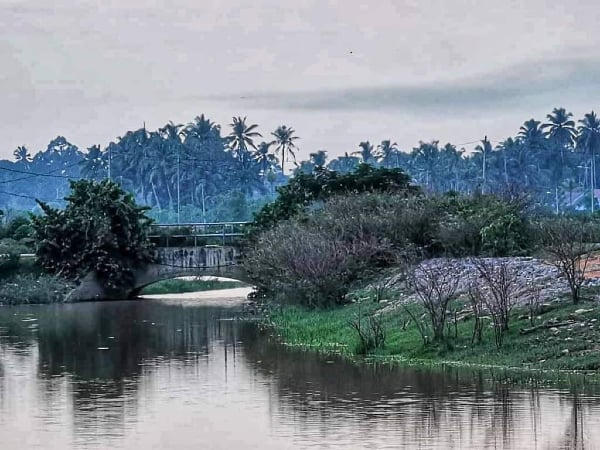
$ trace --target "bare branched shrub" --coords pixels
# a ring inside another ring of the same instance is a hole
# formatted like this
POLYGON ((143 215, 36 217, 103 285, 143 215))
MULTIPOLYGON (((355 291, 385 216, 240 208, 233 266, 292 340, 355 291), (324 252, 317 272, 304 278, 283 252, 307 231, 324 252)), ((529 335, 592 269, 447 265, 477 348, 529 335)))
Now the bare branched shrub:
POLYGON ((503 340, 504 334, 509 328, 510 313, 517 302, 518 278, 518 274, 515 269, 509 264, 508 260, 475 258, 471 260, 477 269, 480 276, 478 282, 473 284, 472 290, 473 294, 480 298, 476 300, 482 303, 492 318, 497 347, 501 347, 503 340))
POLYGON ((530 325, 534 326, 535 319, 539 314, 543 303, 542 292, 542 288, 538 285, 530 283, 528 287, 528 295, 527 300, 528 314, 530 325))
POLYGON ((356 236, 352 239, 344 239, 340 236, 332 234, 335 230, 321 228, 320 224, 309 226, 305 224, 289 222, 281 225, 261 235, 253 251, 249 254, 244 263, 247 270, 258 283, 262 283, 271 291, 279 291, 285 293, 289 298, 311 307, 345 303, 345 296, 351 284, 376 261, 386 258, 391 259, 393 255, 389 244, 369 235, 356 236))
MULTIPOLYGON (((413 221, 404 207, 409 200, 401 195, 366 194, 334 198, 323 204, 315 205, 306 215, 283 222, 258 236, 246 254, 244 266, 256 284, 265 291, 275 294, 283 294, 288 301, 293 301, 313 307, 344 303, 352 283, 360 279, 365 280, 378 274, 382 268, 402 264, 413 245, 410 237, 424 226, 420 214, 411 228, 406 224, 413 221)), ((380 298, 389 286, 380 286, 377 293, 380 298)))
POLYGON ((429 318, 433 335, 434 341, 443 341, 445 337, 444 333, 448 310, 448 304, 454 297, 460 280, 451 268, 451 265, 447 259, 438 259, 417 266, 408 278, 408 284, 412 290, 416 295, 419 302, 425 309, 429 318))
POLYGON ((561 217, 545 221, 540 224, 540 231, 542 243, 552 263, 566 279, 570 289, 573 304, 579 303, 581 287, 585 279, 585 275, 591 254, 591 244, 595 239, 596 230, 592 223, 582 218, 573 218, 561 217))
POLYGON ((483 301, 482 297, 477 290, 477 288, 474 284, 470 284, 468 291, 468 295, 474 319, 473 331, 472 335, 471 344, 477 343, 477 344, 481 343, 482 339, 483 330, 484 324, 483 320, 485 307, 483 301))
POLYGON ((422 314, 416 311, 412 305, 404 305, 404 310, 410 318, 410 320, 404 321, 402 326, 402 330, 404 331, 408 323, 412 320, 420 335, 422 339, 424 345, 426 345, 430 342, 431 336, 430 327, 426 320, 426 314, 422 314))

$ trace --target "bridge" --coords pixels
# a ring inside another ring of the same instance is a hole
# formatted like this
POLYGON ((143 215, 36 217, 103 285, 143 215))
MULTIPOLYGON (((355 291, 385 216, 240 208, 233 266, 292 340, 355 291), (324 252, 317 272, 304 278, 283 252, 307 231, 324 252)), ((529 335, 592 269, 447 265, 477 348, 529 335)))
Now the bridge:
POLYGON ((249 281, 246 274, 239 264, 241 256, 240 246, 247 222, 220 222, 214 223, 159 224, 152 225, 149 235, 150 240, 155 244, 155 262, 134 271, 134 287, 124 292, 109 292, 93 273, 87 275, 68 297, 68 301, 119 299, 136 297, 144 287, 159 281, 184 276, 216 276, 236 279, 242 281, 249 281))

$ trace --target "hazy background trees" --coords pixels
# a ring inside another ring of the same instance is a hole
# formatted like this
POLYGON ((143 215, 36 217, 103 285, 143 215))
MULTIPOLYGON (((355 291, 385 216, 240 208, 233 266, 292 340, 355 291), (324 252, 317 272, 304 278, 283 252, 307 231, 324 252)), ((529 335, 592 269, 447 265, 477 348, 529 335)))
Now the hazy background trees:
POLYGON ((536 205, 548 207, 557 212, 597 209, 596 190, 598 183, 596 159, 600 149, 600 121, 594 110, 578 119, 563 107, 555 107, 543 121, 531 119, 524 122, 515 135, 497 141, 484 137, 468 144, 470 148, 434 140, 424 140, 412 149, 400 149, 392 139, 384 139, 378 144, 365 140, 335 158, 328 157, 327 149, 315 149, 306 161, 296 161, 299 137, 291 126, 283 125, 272 131, 262 131, 245 117, 234 117, 225 130, 202 114, 187 124, 169 123, 155 131, 144 128, 128 131, 105 146, 95 145, 83 151, 62 136, 54 138, 45 149, 35 152, 22 145, 13 150, 14 160, 0 160, 0 207, 10 216, 12 210, 34 210, 36 198, 55 206, 63 205, 70 179, 84 178, 94 180, 111 179, 133 194, 137 202, 153 208, 151 214, 160 222, 246 220, 266 202, 274 198, 276 188, 287 182, 289 172, 311 174, 324 168, 341 174, 353 172, 361 163, 384 168, 401 168, 426 191, 494 194, 512 192, 527 193, 536 205))

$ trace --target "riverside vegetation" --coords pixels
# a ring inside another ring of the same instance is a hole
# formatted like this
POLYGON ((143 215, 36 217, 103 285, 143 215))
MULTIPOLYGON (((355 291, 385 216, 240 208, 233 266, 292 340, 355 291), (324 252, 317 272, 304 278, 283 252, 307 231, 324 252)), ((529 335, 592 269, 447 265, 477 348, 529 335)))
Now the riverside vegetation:
MULTIPOLYGON (((152 220, 145 214, 148 208, 137 206, 132 195, 124 191, 119 185, 108 180, 99 182, 80 180, 71 182, 71 191, 65 209, 56 209, 43 202, 38 203, 44 215, 15 218, 0 229, 0 304, 41 303, 62 302, 82 277, 92 273, 115 293, 125 291, 131 286, 133 269, 152 261, 152 246, 147 234, 152 220), (35 256, 21 260, 21 255, 33 252, 35 256)), ((241 283, 230 281, 204 280, 167 280, 145 288, 144 294, 174 293, 238 287, 241 283)))
POLYGON ((337 175, 326 171, 294 178, 274 202, 265 206, 258 214, 244 264, 258 287, 256 297, 265 310, 264 325, 285 344, 354 357, 365 356, 371 359, 417 361, 421 363, 492 366, 537 371, 575 371, 597 374, 600 367, 600 332, 597 321, 600 317, 596 283, 591 281, 596 243, 600 241, 600 223, 596 217, 577 215, 555 215, 533 205, 528 196, 507 192, 502 196, 493 195, 429 194, 413 186, 403 171, 363 167, 340 182, 337 175), (537 276, 522 280, 521 270, 511 263, 516 257, 533 257, 553 269, 563 289, 548 291, 537 276), (476 276, 463 280, 454 266, 457 261, 469 262, 476 276))

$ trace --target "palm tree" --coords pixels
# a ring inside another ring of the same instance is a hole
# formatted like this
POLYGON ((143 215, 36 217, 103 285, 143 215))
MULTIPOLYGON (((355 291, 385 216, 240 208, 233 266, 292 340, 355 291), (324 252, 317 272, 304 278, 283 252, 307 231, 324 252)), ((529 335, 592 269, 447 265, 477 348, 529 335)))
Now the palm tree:
POLYGON ((352 153, 360 156, 361 162, 367 164, 371 164, 376 161, 374 150, 374 146, 368 141, 364 141, 359 144, 360 150, 352 153))
POLYGON ((181 142, 181 137, 184 133, 183 134, 184 125, 180 124, 175 124, 170 120, 165 126, 159 129, 159 133, 164 139, 168 141, 170 140, 174 141, 181 142))
POLYGON ((433 141, 430 143, 419 141, 419 147, 413 149, 412 155, 415 168, 420 172, 420 182, 425 184, 426 189, 430 189, 433 184, 440 154, 438 146, 439 141, 433 141), (423 174, 425 175, 425 179, 423 181, 423 174))
POLYGON ((88 148, 88 152, 81 163, 81 172, 84 177, 93 180, 98 180, 104 178, 106 175, 106 170, 104 166, 104 156, 99 145, 94 145, 88 148))
POLYGON ((260 169, 262 177, 264 178, 272 166, 277 163, 275 156, 269 152, 271 144, 263 141, 259 144, 257 149, 254 153, 254 159, 260 169))
POLYGON ((481 154, 482 158, 482 178, 483 182, 481 190, 482 194, 486 194, 487 176, 487 171, 488 161, 491 155, 493 149, 492 148, 490 141, 488 141, 486 136, 481 142, 481 144, 476 146, 474 150, 477 153, 481 154))
POLYGON ((596 175, 595 168, 595 155, 600 149, 600 121, 594 111, 590 111, 592 112, 585 114, 584 119, 579 121, 578 132, 576 140, 578 147, 582 148, 585 152, 591 156, 591 190, 592 194, 591 207, 591 211, 594 212, 595 194, 595 179, 596 175))
POLYGON ((29 162, 33 161, 32 160, 31 154, 30 154, 28 149, 24 146, 19 146, 12 152, 15 157, 16 162, 21 164, 26 167, 30 166, 29 165, 29 162))
POLYGON ((295 154, 293 150, 297 148, 294 143, 295 139, 296 140, 300 138, 292 135, 296 132, 293 128, 282 125, 281 124, 274 132, 270 134, 276 138, 272 143, 277 145, 276 149, 276 153, 281 153, 281 163, 282 173, 284 170, 284 165, 287 153, 288 162, 290 159, 290 154, 295 162, 295 154))
POLYGON ((316 168, 323 168, 326 164, 327 156, 327 152, 324 150, 318 150, 317 152, 311 153, 310 153, 309 157, 310 161, 314 166, 316 168))
POLYGON ((568 112, 563 108, 554 108, 551 114, 546 115, 550 123, 542 124, 541 128, 544 132, 545 136, 558 148, 560 149, 561 155, 561 161, 564 161, 564 152, 565 148, 570 148, 573 144, 576 135, 575 122, 571 119, 572 113, 568 112))
POLYGON ((397 143, 393 143, 389 140, 382 140, 381 144, 377 145, 377 152, 379 160, 383 166, 387 168, 399 166, 398 158, 398 154, 399 150, 397 147, 397 143))
POLYGON ((459 188, 460 173, 463 161, 462 157, 463 151, 457 150, 455 146, 449 143, 447 143, 440 152, 440 164, 442 171, 441 177, 443 184, 448 187, 443 189, 458 192, 459 188))
POLYGON ((330 161, 328 165, 329 170, 341 173, 348 173, 353 171, 359 166, 360 162, 359 158, 352 156, 351 157, 346 151, 343 156, 340 156, 330 161))
POLYGON ((201 116, 197 116, 192 123, 188 124, 182 132, 185 137, 184 144, 196 147, 201 151, 208 151, 208 147, 213 143, 219 142, 222 140, 220 136, 220 126, 211 121, 202 114, 201 116))
POLYGON ((555 191, 555 211, 558 215, 559 209, 559 203, 558 188, 563 179, 564 165, 565 160, 564 153, 565 148, 570 148, 573 144, 576 133, 574 121, 570 119, 573 113, 567 113, 564 108, 554 108, 551 114, 546 115, 549 122, 540 127, 545 130, 544 135, 552 145, 553 149, 558 150, 560 154, 560 160, 553 158, 549 159, 555 191))
POLYGON ((256 149, 253 138, 263 136, 258 132, 254 130, 259 126, 257 124, 247 125, 246 122, 246 117, 243 118, 239 117, 233 117, 233 120, 231 124, 232 130, 227 139, 231 150, 234 155, 241 163, 242 167, 245 167, 248 159, 248 146, 254 149, 256 149))

